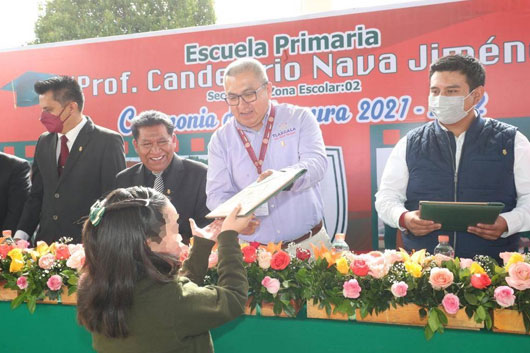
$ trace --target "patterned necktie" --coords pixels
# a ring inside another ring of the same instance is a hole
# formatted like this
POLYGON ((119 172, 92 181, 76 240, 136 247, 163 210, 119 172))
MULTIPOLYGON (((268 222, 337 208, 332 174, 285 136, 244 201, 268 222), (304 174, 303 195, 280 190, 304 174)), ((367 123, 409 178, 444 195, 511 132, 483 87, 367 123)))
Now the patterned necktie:
POLYGON ((164 184, 162 176, 163 173, 162 172, 156 173, 153 172, 154 176, 155 174, 154 189, 157 191, 163 194, 164 192, 164 184))
POLYGON ((61 135, 61 145, 59 157, 58 162, 58 173, 60 177, 66 163, 66 161, 69 155, 69 150, 67 145, 68 139, 64 134, 62 137, 61 135))

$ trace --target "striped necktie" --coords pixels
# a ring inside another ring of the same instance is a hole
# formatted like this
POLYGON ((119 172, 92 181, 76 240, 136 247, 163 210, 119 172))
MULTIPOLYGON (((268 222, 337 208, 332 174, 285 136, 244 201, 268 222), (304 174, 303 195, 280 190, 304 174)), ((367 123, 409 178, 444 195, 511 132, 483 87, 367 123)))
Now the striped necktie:
POLYGON ((157 191, 163 194, 164 192, 164 184, 162 176, 163 172, 155 173, 153 172, 154 176, 155 174, 154 189, 157 191))

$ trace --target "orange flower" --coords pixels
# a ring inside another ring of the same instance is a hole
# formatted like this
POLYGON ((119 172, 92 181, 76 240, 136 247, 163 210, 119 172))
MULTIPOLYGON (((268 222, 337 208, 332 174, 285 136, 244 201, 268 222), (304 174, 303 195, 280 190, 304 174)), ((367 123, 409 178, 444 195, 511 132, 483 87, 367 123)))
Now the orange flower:
POLYGON ((275 244, 271 242, 269 242, 265 248, 269 253, 274 254, 274 253, 282 250, 281 245, 282 247, 282 242, 275 244))
POLYGON ((319 247, 311 243, 312 244, 310 244, 313 250, 314 255, 316 259, 324 257, 323 254, 329 251, 323 243, 321 241, 321 247, 319 247))

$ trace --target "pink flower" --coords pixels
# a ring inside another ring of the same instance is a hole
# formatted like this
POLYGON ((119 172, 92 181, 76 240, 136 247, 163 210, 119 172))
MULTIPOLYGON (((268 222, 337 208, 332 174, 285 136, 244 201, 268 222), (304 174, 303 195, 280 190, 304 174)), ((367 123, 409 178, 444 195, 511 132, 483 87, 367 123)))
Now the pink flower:
POLYGON ((28 285, 27 280, 28 279, 24 276, 20 276, 17 280, 16 285, 22 290, 26 289, 28 285))
POLYGON ((506 279, 507 284, 511 287, 520 290, 530 289, 530 264, 523 262, 517 262, 512 264, 509 268, 509 275, 506 279))
POLYGON ((368 257, 367 263, 368 262, 371 268, 372 265, 376 266, 377 265, 384 264, 385 262, 385 258, 382 252, 378 251, 371 251, 365 255, 369 256, 368 257))
POLYGON ((85 254, 84 249, 81 248, 81 249, 73 253, 69 258, 66 263, 67 266, 73 269, 80 270, 84 264, 85 262, 85 254))
POLYGON ((263 269, 267 269, 270 268, 272 255, 270 252, 263 250, 261 250, 258 254, 258 263, 259 267, 263 269))
POLYGON ((509 307, 513 305, 515 301, 515 297, 513 289, 507 286, 500 286, 495 289, 494 294, 495 299, 498 304, 502 307, 509 307))
POLYGON ((209 255, 208 264, 208 268, 214 268, 216 265, 217 267, 218 259, 218 254, 216 250, 215 252, 213 252, 209 255))
POLYGON ((391 286, 391 290, 392 294, 396 297, 402 297, 406 296, 408 288, 408 286, 405 282, 401 281, 400 282, 396 282, 391 286))
POLYGON ((16 244, 16 248, 23 249, 27 249, 29 247, 30 243, 28 241, 21 239, 17 239, 16 244))
POLYGON ((442 305, 443 305, 445 311, 449 314, 455 314, 458 312, 460 303, 459 299, 456 295, 449 293, 447 293, 444 297, 442 301, 442 305))
POLYGON ((440 268, 436 267, 431 270, 429 280, 430 283, 435 290, 439 290, 444 289, 451 285, 454 281, 454 277, 452 272, 446 268, 440 268))
POLYGON ((460 258, 460 268, 463 269, 469 268, 473 262, 473 260, 468 258, 460 258))
POLYGON ((56 291, 60 289, 62 285, 63 284, 62 279, 59 275, 53 275, 48 279, 47 284, 48 288, 53 291, 56 291))
POLYGON ((386 263, 391 266, 392 265, 396 262, 401 262, 403 261, 403 257, 402 253, 398 252, 395 250, 390 250, 388 249, 384 251, 385 264, 386 263))
POLYGON ((362 290, 357 280, 356 279, 352 279, 343 283, 343 296, 346 298, 352 298, 354 299, 359 297, 362 290))
POLYGON ((516 253, 514 252, 503 252, 499 254, 499 256, 503 261, 503 265, 505 266, 509 261, 512 255, 516 253))
POLYGON ((450 257, 442 254, 435 254, 434 257, 434 262, 435 262, 437 266, 441 266, 444 261, 449 261, 454 259, 450 257))
POLYGON ((70 254, 74 254, 76 252, 80 250, 84 250, 83 245, 81 244, 68 244, 68 249, 70 254))
POLYGON ((43 269, 48 270, 52 268, 55 262, 55 256, 49 252, 41 257, 40 258, 38 262, 39 267, 43 269))
POLYGON ((388 273, 389 267, 387 266, 383 263, 377 264, 369 263, 369 268, 370 270, 368 274, 377 279, 381 279, 383 277, 388 273))
POLYGON ((278 279, 272 278, 268 276, 265 276, 262 281, 261 283, 267 290, 270 294, 275 294, 279 291, 280 285, 280 283, 278 279))

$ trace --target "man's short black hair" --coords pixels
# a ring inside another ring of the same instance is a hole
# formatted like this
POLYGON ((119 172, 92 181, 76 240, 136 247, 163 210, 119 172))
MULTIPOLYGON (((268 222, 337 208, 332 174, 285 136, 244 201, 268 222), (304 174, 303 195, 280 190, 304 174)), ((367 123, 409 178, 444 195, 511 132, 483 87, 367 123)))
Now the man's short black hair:
POLYGON ((141 113, 133 119, 131 123, 132 133, 135 140, 138 140, 139 132, 139 128, 149 126, 163 125, 166 127, 167 131, 170 136, 174 133, 174 125, 170 118, 165 114, 159 111, 153 110, 149 110, 141 113))
POLYGON ((482 64, 476 59, 473 57, 456 54, 452 55, 444 56, 430 66, 429 78, 433 76, 434 72, 452 71, 458 71, 466 76, 466 81, 469 87, 470 92, 476 88, 485 85, 485 70, 482 64))
POLYGON ((53 99, 59 102, 63 106, 72 101, 76 102, 80 112, 83 110, 84 102, 84 97, 81 89, 77 81, 71 77, 67 76, 57 76, 43 81, 37 81, 34 86, 35 92, 40 95, 47 93, 49 91, 53 91, 53 99))

